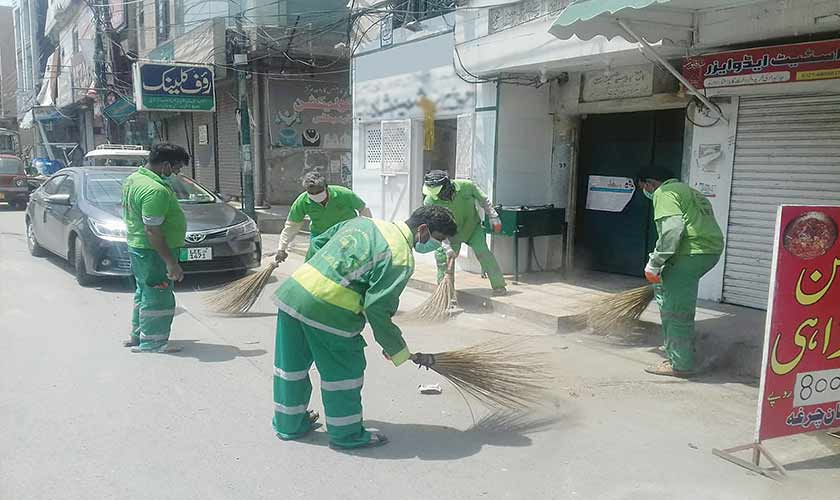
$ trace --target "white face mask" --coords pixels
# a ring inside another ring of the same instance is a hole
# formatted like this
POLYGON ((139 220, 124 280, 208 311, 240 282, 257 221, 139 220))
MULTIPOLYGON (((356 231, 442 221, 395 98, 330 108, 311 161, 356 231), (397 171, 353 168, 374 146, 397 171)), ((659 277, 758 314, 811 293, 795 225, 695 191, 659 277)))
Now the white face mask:
POLYGON ((326 200, 328 195, 326 189, 320 193, 316 194, 313 194, 309 193, 308 195, 310 199, 314 202, 318 203, 322 203, 326 200))

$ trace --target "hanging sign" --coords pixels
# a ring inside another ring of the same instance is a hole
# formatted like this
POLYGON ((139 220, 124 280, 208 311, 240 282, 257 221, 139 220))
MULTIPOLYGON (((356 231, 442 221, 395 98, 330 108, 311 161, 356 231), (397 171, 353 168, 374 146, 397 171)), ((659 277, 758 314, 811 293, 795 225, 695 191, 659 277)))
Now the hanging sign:
POLYGON ((840 275, 840 243, 838 239, 838 224, 840 220, 840 206, 819 206, 783 205, 778 209, 777 216, 763 354, 763 361, 754 441, 750 444, 712 452, 724 459, 770 477, 786 475, 785 468, 761 445, 764 440, 816 431, 825 431, 840 426, 840 334, 832 335, 835 319, 840 320, 840 275), (750 450, 754 453, 751 463, 733 454, 750 450), (772 465, 772 470, 759 467, 760 455, 764 455, 772 465))
POLYGON ((765 84, 824 80, 840 78, 840 40, 830 40, 735 51, 685 58, 682 74, 697 88, 719 88, 765 84))
POLYGON ((133 65, 135 92, 135 101, 139 111, 177 111, 210 112, 215 111, 215 92, 214 73, 212 67, 207 65, 199 65, 147 62, 138 62, 133 65))
POLYGON ((631 200, 635 192, 635 185, 632 179, 625 177, 597 176, 589 176, 589 180, 586 204, 586 209, 598 211, 617 212, 622 212, 627 205, 631 200))

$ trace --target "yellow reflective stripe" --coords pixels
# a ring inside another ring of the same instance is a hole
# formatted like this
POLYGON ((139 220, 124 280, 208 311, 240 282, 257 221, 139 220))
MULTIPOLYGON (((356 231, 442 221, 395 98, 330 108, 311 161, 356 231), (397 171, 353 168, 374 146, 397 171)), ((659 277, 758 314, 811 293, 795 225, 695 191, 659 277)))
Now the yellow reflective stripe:
POLYGON ((404 348, 399 352, 389 357, 395 366, 399 366, 400 365, 409 359, 410 359, 411 355, 410 351, 406 348, 404 348))
POLYGON ((385 239, 391 251, 391 257, 393 265, 406 266, 413 266, 413 255, 410 242, 414 239, 407 225, 403 222, 393 223, 374 219, 373 221, 385 239))
POLYGON ((293 273, 292 278, 305 289, 314 296, 330 304, 352 312, 358 315, 362 310, 362 296, 351 289, 343 287, 339 284, 329 279, 314 267, 307 263, 302 265, 298 270, 293 273))

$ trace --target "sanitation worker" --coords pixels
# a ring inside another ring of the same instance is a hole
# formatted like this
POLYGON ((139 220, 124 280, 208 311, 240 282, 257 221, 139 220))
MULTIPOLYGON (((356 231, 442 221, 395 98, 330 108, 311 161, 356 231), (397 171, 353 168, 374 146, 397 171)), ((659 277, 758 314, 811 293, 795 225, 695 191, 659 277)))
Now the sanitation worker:
POLYGON ((322 397, 331 447, 342 449, 379 446, 388 442, 384 435, 367 431, 363 425, 361 394, 366 363, 364 352, 365 342, 360 333, 368 321, 372 327, 374 338, 390 361, 397 367, 412 357, 399 328, 391 321, 399 305, 399 297, 414 270, 413 250, 424 253, 436 250, 443 240, 456 234, 457 228, 450 212, 442 207, 425 206, 416 210, 406 222, 393 223, 361 217, 337 224, 312 240, 314 255, 285 281, 275 293, 275 301, 279 309, 275 345, 273 427, 280 440, 300 439, 314 428, 319 415, 308 409, 311 391, 309 372, 313 360, 320 375, 322 397))
POLYGON ((646 368, 647 373, 685 378, 695 375, 695 317, 699 280, 718 263, 723 249, 723 235, 717 222, 710 202, 702 193, 660 171, 653 169, 639 174, 638 182, 643 194, 653 201, 653 215, 658 235, 655 250, 650 254, 645 270, 645 276, 650 283, 656 284, 656 298, 660 309, 666 359, 661 364, 646 368))
POLYGON ((183 271, 180 266, 177 254, 179 248, 183 247, 187 224, 186 219, 174 192, 164 179, 178 173, 190 161, 190 156, 181 146, 161 142, 150 149, 147 166, 142 166, 125 180, 123 187, 123 213, 131 263, 136 283, 131 336, 124 344, 135 352, 176 352, 179 348, 167 345, 175 310, 174 282, 183 280, 183 271))
MULTIPOLYGON (((310 218, 310 241, 336 224, 356 217, 360 215, 370 218, 371 214, 364 201, 351 190, 341 186, 328 185, 323 175, 319 172, 315 171, 305 174, 302 180, 302 185, 305 190, 292 204, 285 226, 280 236, 280 242, 274 259, 279 263, 285 261, 288 256, 288 248, 291 243, 302 227, 305 215, 310 218)), ((307 261, 314 252, 311 245, 306 257, 307 261)))
POLYGON ((480 205, 488 216, 492 230, 497 233, 501 231, 501 222, 488 197, 470 180, 450 180, 446 171, 433 170, 425 175, 423 191, 425 198, 424 204, 441 206, 447 208, 452 212, 459 231, 436 252, 437 270, 437 279, 439 283, 448 271, 454 268, 454 261, 457 257, 463 244, 468 245, 474 252, 484 273, 489 277, 493 295, 505 295, 507 291, 505 279, 495 258, 487 246, 485 232, 476 205, 480 205))

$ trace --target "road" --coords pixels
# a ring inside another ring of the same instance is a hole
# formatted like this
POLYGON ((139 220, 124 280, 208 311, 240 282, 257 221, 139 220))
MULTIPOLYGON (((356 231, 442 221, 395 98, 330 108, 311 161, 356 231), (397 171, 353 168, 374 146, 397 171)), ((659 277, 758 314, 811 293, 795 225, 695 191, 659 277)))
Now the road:
MULTIPOLYGON (((440 351, 503 336, 519 336, 546 354, 556 375, 554 392, 540 411, 514 418, 498 418, 473 401, 471 407, 448 385, 439 396, 417 394, 418 384, 442 382, 435 374, 405 365, 396 369, 380 357, 370 335, 364 396, 366 425, 381 429, 392 441, 384 448, 348 453, 332 451, 322 430, 301 442, 280 442, 271 431, 274 311, 266 293, 247 318, 218 318, 203 313, 202 298, 219 279, 189 279, 178 288, 179 312, 174 324, 173 342, 185 349, 176 355, 133 354, 119 344, 127 333, 132 295, 122 281, 105 281, 93 288, 80 288, 60 259, 31 257, 26 249, 22 212, 0 210, 0 500, 115 499, 447 499, 698 499, 837 498, 840 441, 821 434, 767 443, 783 462, 790 464, 792 479, 777 483, 715 458, 710 449, 747 443, 753 434, 756 387, 747 382, 714 377, 692 382, 646 376, 640 368, 657 360, 652 341, 645 345, 618 345, 584 334, 556 335, 519 320, 481 311, 468 312, 442 326, 405 328, 410 347, 417 351, 440 351)), ((404 308, 418 304, 425 296, 409 289, 404 296, 404 308)), ((300 261, 295 257, 279 269, 278 280, 289 274, 300 261)), ((312 407, 321 408, 316 390, 312 407)))

